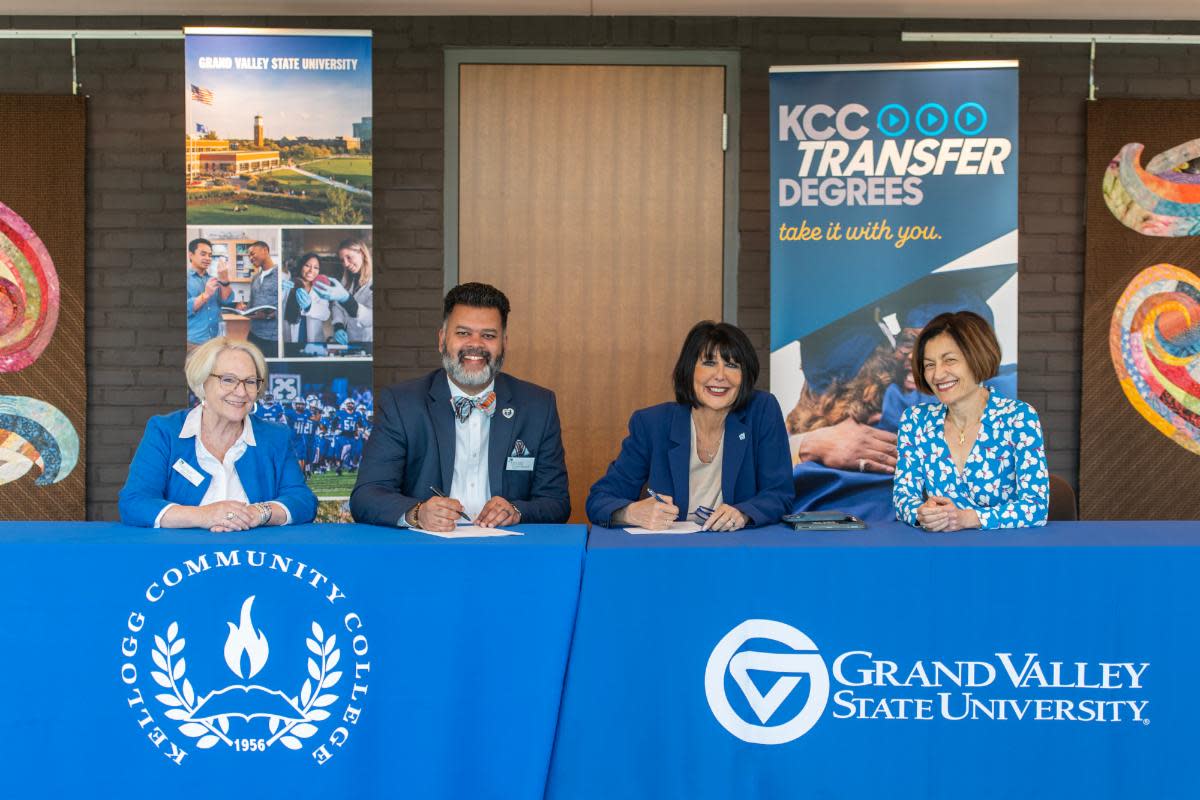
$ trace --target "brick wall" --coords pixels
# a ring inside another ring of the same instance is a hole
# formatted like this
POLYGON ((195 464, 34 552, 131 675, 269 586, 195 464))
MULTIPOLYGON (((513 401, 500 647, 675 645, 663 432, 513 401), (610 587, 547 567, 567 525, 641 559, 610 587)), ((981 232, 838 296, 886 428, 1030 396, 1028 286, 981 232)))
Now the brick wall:
MULTIPOLYGON (((0 17, 0 28, 179 28, 182 24, 372 28, 375 32, 375 233, 377 268, 375 381, 382 384, 412 376, 437 365, 431 333, 439 322, 442 279, 443 47, 452 46, 735 48, 742 54, 740 319, 768 363, 769 291, 767 68, 774 64, 1013 58, 1021 60, 1020 289, 1020 394, 1043 414, 1051 469, 1075 481, 1078 461, 1079 375, 1084 251, 1084 104, 1089 79, 1086 45, 904 44, 900 30, 1095 31, 1198 34, 1200 24, 845 20, 657 18, 224 18, 220 19, 0 17)), ((182 41, 85 41, 78 44, 80 82, 89 96, 87 262, 88 272, 89 518, 116 520, 115 498, 147 417, 183 405, 184 200, 182 187, 184 111, 182 41)), ((1095 75, 1101 97, 1200 97, 1200 46, 1100 46, 1095 75)), ((0 92, 68 92, 71 78, 68 42, 0 40, 0 92)))

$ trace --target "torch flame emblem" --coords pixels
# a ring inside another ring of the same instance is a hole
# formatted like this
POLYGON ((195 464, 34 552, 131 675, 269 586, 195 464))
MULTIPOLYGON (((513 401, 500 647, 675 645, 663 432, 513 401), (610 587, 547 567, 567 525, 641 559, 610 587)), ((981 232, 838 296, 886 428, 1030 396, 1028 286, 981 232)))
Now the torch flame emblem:
POLYGON ((226 622, 230 630, 224 649, 224 655, 227 665, 239 678, 248 679, 254 677, 263 667, 268 659, 269 647, 265 636, 261 630, 255 631, 250 614, 254 596, 249 596, 242 605, 239 625, 235 626, 232 622, 226 622), (243 653, 249 659, 249 674, 243 675, 242 664, 243 653))

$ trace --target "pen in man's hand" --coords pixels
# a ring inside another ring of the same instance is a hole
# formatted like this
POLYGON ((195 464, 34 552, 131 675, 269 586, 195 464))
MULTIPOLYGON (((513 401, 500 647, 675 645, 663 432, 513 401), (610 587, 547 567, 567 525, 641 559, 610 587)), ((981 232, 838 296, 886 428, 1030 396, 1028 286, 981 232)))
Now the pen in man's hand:
MULTIPOLYGON (((436 496, 443 498, 448 499, 446 495, 431 485, 429 488, 436 496)), ((470 524, 472 520, 464 511, 460 511, 460 516, 470 524)))

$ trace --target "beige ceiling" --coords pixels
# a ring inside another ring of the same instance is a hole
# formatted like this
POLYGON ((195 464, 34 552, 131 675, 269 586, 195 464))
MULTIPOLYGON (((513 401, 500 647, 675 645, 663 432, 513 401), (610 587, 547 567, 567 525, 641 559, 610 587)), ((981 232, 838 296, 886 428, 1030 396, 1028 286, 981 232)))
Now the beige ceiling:
MULTIPOLYGON (((1127 0, 1084 0, 1056 3, 1045 0, 893 0, 740 0, 562 0, 342 0, 260 0, 251 4, 241 0, 206 0, 202 5, 178 0, 9 0, 3 13, 17 15, 196 15, 198 10, 207 17, 222 15, 286 16, 371 15, 389 16, 428 15, 596 15, 844 17, 973 19, 1026 19, 1123 20, 1135 13, 1138 20, 1200 20, 1200 0, 1144 0, 1133 5, 1127 0)), ((47 27, 43 19, 37 27, 47 27)))

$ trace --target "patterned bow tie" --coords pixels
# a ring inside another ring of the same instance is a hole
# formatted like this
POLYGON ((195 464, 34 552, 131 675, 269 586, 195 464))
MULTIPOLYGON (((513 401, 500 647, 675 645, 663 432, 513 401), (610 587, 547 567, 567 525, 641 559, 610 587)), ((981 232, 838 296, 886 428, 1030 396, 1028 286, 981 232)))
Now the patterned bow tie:
POLYGON ((489 417, 493 415, 495 408, 496 393, 492 391, 485 395, 477 397, 458 396, 451 399, 457 421, 461 423, 466 422, 474 409, 478 408, 489 417))

